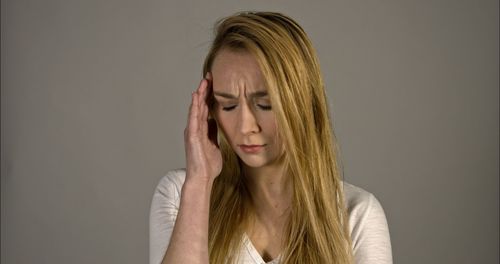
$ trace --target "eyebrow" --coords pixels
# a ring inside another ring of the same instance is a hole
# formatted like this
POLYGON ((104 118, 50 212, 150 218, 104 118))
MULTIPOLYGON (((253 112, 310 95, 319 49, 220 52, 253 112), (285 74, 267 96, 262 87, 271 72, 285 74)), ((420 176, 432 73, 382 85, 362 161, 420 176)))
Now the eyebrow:
MULTIPOLYGON (((221 92, 215 92, 214 90, 214 95, 225 98, 232 99, 237 99, 238 97, 232 94, 221 92)), ((249 97, 252 98, 256 98, 268 96, 268 92, 266 91, 255 91, 257 92, 250 93, 249 97)))

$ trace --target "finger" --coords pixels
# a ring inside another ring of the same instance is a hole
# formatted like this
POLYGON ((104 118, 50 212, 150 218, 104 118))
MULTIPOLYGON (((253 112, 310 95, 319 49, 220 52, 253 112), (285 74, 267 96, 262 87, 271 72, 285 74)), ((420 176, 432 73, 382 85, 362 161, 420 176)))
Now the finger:
POLYGON ((192 99, 189 117, 188 126, 188 131, 190 134, 195 133, 198 128, 198 97, 197 93, 193 93, 192 95, 192 99))
POLYGON ((202 91, 201 102, 202 108, 201 106, 202 111, 201 115, 201 119, 206 120, 208 119, 208 115, 209 107, 208 102, 209 92, 208 87, 209 89, 209 84, 208 80, 206 80, 207 84, 203 89, 202 91))
POLYGON ((204 92, 205 98, 203 99, 207 100, 208 96, 212 91, 212 77, 210 73, 208 71, 204 79, 205 81, 206 79, 206 86, 204 88, 204 92))
POLYGON ((187 119, 188 122, 187 122, 189 126, 189 122, 191 118, 193 110, 194 105, 193 101, 194 103, 194 92, 192 92, 191 95, 191 102, 189 108, 187 119))
POLYGON ((208 95, 208 91, 209 81, 206 79, 204 79, 199 91, 200 97, 199 105, 200 109, 200 120, 202 121, 206 121, 208 118, 208 110, 209 112, 207 101, 208 95))
POLYGON ((198 103, 200 108, 201 110, 201 108, 205 102, 206 93, 208 82, 206 79, 202 79, 201 81, 198 89, 197 92, 199 96, 199 100, 200 99, 198 103))
POLYGON ((199 115, 200 129, 202 134, 206 137, 208 137, 208 126, 207 122, 208 116, 208 107, 205 99, 207 95, 207 84, 208 84, 207 80, 204 80, 204 85, 200 87, 199 107, 199 111, 200 117, 199 115))
POLYGON ((196 97, 197 101, 195 102, 197 105, 197 112, 196 116, 197 122, 196 128, 200 134, 198 135, 205 138, 208 138, 208 126, 207 122, 208 116, 208 107, 206 102, 207 92, 208 80, 204 79, 202 80, 201 80, 200 84, 196 92, 196 97))
MULTIPOLYGON (((203 106, 203 91, 206 87, 207 83, 205 79, 202 79, 195 93, 196 93, 197 101, 196 100, 198 111, 199 112, 200 112, 203 106)), ((202 115, 198 114, 198 117, 202 115)))
MULTIPOLYGON (((206 91, 204 99, 208 107, 210 107, 212 104, 214 99, 213 96, 213 86, 212 76, 210 72, 207 72, 205 79, 207 80, 207 84, 206 91)), ((208 110, 210 110, 209 108, 208 110)))
POLYGON ((208 112, 208 108, 204 99, 206 97, 206 93, 208 82, 205 78, 200 83, 200 85, 197 90, 196 94, 197 102, 197 115, 196 117, 197 121, 197 125, 196 127, 198 135, 201 138, 208 138, 208 127, 207 120, 208 112))

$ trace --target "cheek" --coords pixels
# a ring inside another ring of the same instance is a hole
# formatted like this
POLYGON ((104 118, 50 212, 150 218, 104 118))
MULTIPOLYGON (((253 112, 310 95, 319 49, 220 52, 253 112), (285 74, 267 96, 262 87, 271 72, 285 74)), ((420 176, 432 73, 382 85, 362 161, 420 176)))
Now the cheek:
POLYGON ((270 139, 273 143, 274 147, 275 147, 277 152, 281 152, 283 147, 283 142, 278 132, 278 126, 277 121, 274 115, 271 116, 266 118, 262 120, 262 129, 268 139, 270 139))
POLYGON ((261 115, 259 119, 259 124, 262 129, 263 132, 267 134, 272 135, 277 133, 277 122, 275 117, 274 114, 266 114, 268 113, 261 115))
POLYGON ((226 115, 222 114, 222 116, 219 111, 215 111, 215 118, 220 129, 224 134, 226 138, 229 142, 232 142, 234 126, 234 120, 226 115))

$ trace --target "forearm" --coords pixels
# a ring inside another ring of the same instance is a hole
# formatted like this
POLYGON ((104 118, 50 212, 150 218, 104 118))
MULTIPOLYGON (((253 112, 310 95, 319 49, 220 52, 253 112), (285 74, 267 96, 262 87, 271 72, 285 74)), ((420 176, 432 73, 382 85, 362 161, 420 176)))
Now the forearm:
POLYGON ((211 187, 213 182, 208 180, 200 180, 199 177, 191 177, 187 174, 186 181, 182 188, 180 204, 178 215, 176 220, 171 239, 162 263, 165 264, 169 263, 184 264, 209 264, 208 239, 208 225, 211 187))

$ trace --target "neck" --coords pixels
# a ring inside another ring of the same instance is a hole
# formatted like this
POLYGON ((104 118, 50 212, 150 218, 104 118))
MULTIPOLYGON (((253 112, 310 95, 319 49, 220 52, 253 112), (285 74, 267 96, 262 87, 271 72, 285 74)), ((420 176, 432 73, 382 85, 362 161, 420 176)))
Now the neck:
POLYGON ((283 164, 279 164, 277 165, 254 168, 246 166, 243 168, 246 182, 253 203, 256 216, 259 218, 263 216, 274 218, 282 216, 288 211, 291 203, 292 191, 291 180, 285 172, 283 164))

